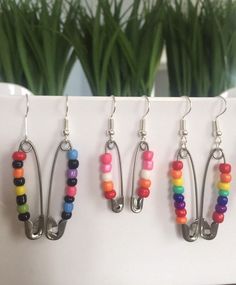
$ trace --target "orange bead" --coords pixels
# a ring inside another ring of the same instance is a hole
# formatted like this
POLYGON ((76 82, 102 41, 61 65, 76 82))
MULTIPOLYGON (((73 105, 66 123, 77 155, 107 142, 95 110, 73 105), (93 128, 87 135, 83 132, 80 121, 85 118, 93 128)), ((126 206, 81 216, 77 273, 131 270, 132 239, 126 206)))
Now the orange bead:
POLYGON ((139 182, 139 186, 142 188, 149 188, 151 185, 151 180, 147 179, 140 179, 139 182))
POLYGON ((186 216, 184 217, 176 217, 176 220, 177 224, 186 224, 187 223, 187 219, 186 216))
POLYGON ((231 181, 231 175, 226 173, 222 173, 220 176, 220 178, 221 182, 226 183, 232 182, 231 181))
POLYGON ((174 179, 178 179, 182 177, 182 171, 180 170, 171 170, 171 177, 174 179))
POLYGON ((114 188, 113 182, 111 181, 106 181, 102 182, 102 189, 106 192, 112 191, 114 188))
POLYGON ((13 170, 13 174, 14 178, 20 178, 24 176, 24 169, 22 168, 18 168, 20 169, 15 169, 13 170))

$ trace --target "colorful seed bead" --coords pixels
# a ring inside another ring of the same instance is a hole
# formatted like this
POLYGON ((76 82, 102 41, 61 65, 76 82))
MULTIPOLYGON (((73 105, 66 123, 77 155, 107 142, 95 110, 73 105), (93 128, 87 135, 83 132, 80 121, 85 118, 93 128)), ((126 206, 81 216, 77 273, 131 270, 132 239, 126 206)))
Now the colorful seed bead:
POLYGON ((187 214, 187 212, 185 208, 183 209, 176 209, 175 212, 177 217, 185 217, 187 214))
POLYGON ((176 209, 184 209, 186 205, 187 204, 183 201, 184 202, 175 202, 174 205, 176 209))
POLYGON ((178 160, 177 161, 173 161, 172 164, 173 171, 174 170, 182 170, 183 166, 183 165, 182 161, 178 160))
POLYGON ((150 190, 147 188, 139 188, 137 192, 137 193, 140 198, 147 198, 150 194, 150 190))
POLYGON ((215 206, 215 211, 218 213, 225 213, 227 211, 227 207, 226 206, 222 206, 218 204, 215 206))
POLYGON ((217 203, 222 206, 226 206, 228 202, 228 198, 223 196, 219 196, 217 200, 217 203))
POLYGON ((176 219, 176 223, 179 224, 186 224, 187 222, 187 218, 185 217, 178 217, 177 215, 176 219))
POLYGON ((29 212, 29 208, 28 204, 24 204, 22 205, 18 205, 17 208, 18 213, 21 214, 28 212, 29 212))
POLYGON ((69 220, 72 216, 72 212, 74 207, 73 202, 75 201, 75 197, 77 192, 76 184, 77 186, 77 177, 78 173, 77 169, 79 166, 79 161, 77 160, 78 156, 78 152, 76 149, 72 149, 67 152, 68 164, 68 168, 66 173, 67 175, 67 179, 66 194, 64 198, 63 210, 61 214, 61 218, 64 220, 69 220))
POLYGON ((104 154, 100 156, 100 160, 102 164, 111 164, 112 160, 112 155, 109 153, 104 153, 104 154))
POLYGON ((28 212, 24 213, 22 213, 18 215, 18 218, 19 220, 24 222, 30 219, 30 213, 28 212))
POLYGON ((17 197, 18 196, 20 196, 25 194, 26 192, 26 190, 24 186, 17 186, 15 189, 17 197))
POLYGON ((153 161, 143 160, 142 164, 142 168, 146 170, 152 170, 153 168, 153 161))
POLYGON ((180 170, 172 170, 171 173, 171 177, 174 179, 178 179, 182 177, 182 171, 180 170))
POLYGON ((109 171, 108 173, 102 173, 101 176, 101 180, 104 181, 111 181, 112 179, 112 175, 109 171))
POLYGON ((151 180, 147 179, 139 179, 139 186, 142 188, 150 188, 151 184, 151 180))
POLYGON ((67 177, 70 178, 76 178, 77 176, 77 169, 68 169, 67 172, 67 177))
POLYGON ((174 193, 179 194, 183 194, 184 192, 184 187, 182 186, 173 186, 172 188, 174 193))
POLYGON ((225 197, 229 196, 229 191, 225 190, 219 190, 219 196, 225 196, 225 197))
POLYGON ((15 169, 13 170, 13 174, 14 178, 20 178, 24 176, 24 169, 22 168, 18 168, 20 169, 15 169))
POLYGON ((74 186, 67 186, 66 189, 66 195, 68 196, 72 196, 72 197, 76 196, 77 190, 78 189, 74 186))
POLYGON ((27 156, 25 152, 21 151, 18 151, 14 152, 12 156, 13 160, 20 161, 24 161, 25 160, 27 156))
POLYGON ((231 165, 226 163, 222 163, 219 165, 219 169, 221 173, 224 173, 229 174, 231 171, 231 165))
POLYGON ((112 191, 114 189, 114 185, 112 181, 103 181, 102 184, 102 189, 106 192, 112 191))
POLYGON ((107 173, 111 172, 112 168, 112 165, 110 164, 101 164, 101 167, 100 168, 102 173, 107 173))
POLYGON ((214 212, 212 218, 215 223, 219 223, 218 224, 223 222, 224 220, 224 214, 222 213, 214 212))
POLYGON ((17 160, 16 160, 12 162, 12 167, 18 169, 18 168, 22 168, 23 166, 23 161, 17 160))
POLYGON ((16 201, 17 205, 22 205, 26 203, 27 201, 27 197, 24 193, 23 195, 17 196, 16 197, 16 201))
POLYGON ((220 181, 224 183, 230 183, 231 181, 231 175, 226 173, 221 173, 220 177, 220 181))
POLYGON ((183 179, 184 178, 179 178, 177 179, 172 179, 172 184, 175 186, 183 186, 183 182, 184 184, 183 179))
POLYGON ((184 195, 175 193, 173 196, 173 198, 175 201, 176 202, 183 202, 184 200, 184 195))
POLYGON ((116 196, 116 191, 114 190, 108 192, 104 192, 104 197, 109 200, 114 199, 116 196))
POLYGON ((151 174, 152 173, 148 170, 142 169, 140 173, 140 178, 143 179, 150 180, 151 174))
POLYGON ((68 159, 71 160, 76 160, 78 157, 78 151, 74 149, 70 149, 72 150, 69 150, 67 156, 68 154, 68 159))
POLYGON ((142 159, 147 161, 151 161, 152 160, 154 155, 153 151, 144 151, 142 155, 142 159))
POLYGON ((23 177, 19 178, 14 178, 14 180, 13 181, 15 186, 23 186, 25 183, 25 178, 23 177))
POLYGON ((223 190, 229 190, 230 188, 230 183, 226 183, 220 182, 217 184, 218 189, 223 190))

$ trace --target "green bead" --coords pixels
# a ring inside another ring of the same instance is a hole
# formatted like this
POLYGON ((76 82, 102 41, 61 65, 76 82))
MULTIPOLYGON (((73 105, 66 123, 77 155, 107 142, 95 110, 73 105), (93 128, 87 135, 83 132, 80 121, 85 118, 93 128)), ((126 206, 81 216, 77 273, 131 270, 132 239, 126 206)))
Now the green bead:
POLYGON ((173 186, 173 192, 177 194, 181 194, 184 193, 184 187, 182 186, 173 186))
POLYGON ((22 205, 18 205, 17 208, 18 213, 21 214, 28 212, 29 212, 29 205, 28 204, 24 204, 22 205))
POLYGON ((219 195, 221 196, 225 196, 226 198, 229 194, 229 191, 225 190, 219 190, 219 195))

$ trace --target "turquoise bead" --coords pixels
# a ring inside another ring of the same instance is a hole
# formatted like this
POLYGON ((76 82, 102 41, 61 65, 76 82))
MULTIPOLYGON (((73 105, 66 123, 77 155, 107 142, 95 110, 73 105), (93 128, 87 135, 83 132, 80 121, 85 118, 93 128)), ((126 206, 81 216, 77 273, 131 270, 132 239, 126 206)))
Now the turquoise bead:
POLYGON ((73 203, 66 203, 68 202, 64 203, 63 210, 67 213, 69 213, 73 211, 73 203))
POLYGON ((173 188, 172 188, 174 193, 179 194, 185 193, 184 192, 184 187, 182 186, 173 186, 173 188))
POLYGON ((68 159, 71 160, 76 160, 78 157, 78 151, 76 149, 72 149, 68 151, 68 159))
POLYGON ((229 194, 229 191, 225 190, 219 190, 219 195, 221 196, 225 196, 226 198, 229 194))

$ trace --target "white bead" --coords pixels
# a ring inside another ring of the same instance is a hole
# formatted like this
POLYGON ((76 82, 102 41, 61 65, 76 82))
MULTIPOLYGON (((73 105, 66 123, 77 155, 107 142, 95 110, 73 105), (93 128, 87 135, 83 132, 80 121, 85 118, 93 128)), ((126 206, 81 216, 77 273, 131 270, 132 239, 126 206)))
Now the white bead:
POLYGON ((101 176, 102 181, 112 181, 112 173, 110 172, 106 173, 102 173, 101 176))
POLYGON ((151 175, 151 171, 149 170, 142 169, 140 173, 140 178, 145 179, 150 179, 151 175))

